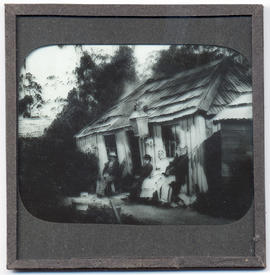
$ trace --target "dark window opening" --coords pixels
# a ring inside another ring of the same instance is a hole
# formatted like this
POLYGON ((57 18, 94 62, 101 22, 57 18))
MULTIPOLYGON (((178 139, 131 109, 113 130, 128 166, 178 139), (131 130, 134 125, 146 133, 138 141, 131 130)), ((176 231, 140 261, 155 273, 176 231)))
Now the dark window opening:
POLYGON ((167 126, 162 126, 162 137, 166 152, 166 156, 170 158, 174 158, 176 156, 177 148, 178 144, 179 146, 179 140, 176 129, 176 125, 165 125, 167 126))
POLYGON ((131 150, 131 154, 133 167, 133 173, 137 173, 141 166, 140 153, 139 142, 139 138, 135 136, 133 132, 131 131, 129 131, 127 132, 130 146, 131 150))
POLYGON ((116 142, 115 135, 105 135, 104 137, 106 149, 108 156, 110 152, 115 152, 117 154, 116 142))

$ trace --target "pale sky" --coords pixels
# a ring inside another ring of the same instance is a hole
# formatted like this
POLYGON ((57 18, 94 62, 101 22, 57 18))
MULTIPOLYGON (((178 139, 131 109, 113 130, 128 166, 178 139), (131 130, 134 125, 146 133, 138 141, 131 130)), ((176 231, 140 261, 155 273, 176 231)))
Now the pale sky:
MULTIPOLYGON (((75 85, 75 77, 72 72, 79 63, 82 52, 80 48, 76 48, 72 45, 68 45, 61 48, 57 46, 47 46, 35 50, 26 57, 25 64, 25 68, 26 72, 30 72, 36 77, 36 81, 43 87, 43 97, 45 100, 49 99, 53 99, 57 97, 66 97, 68 93, 75 85), (48 81, 47 76, 55 75, 57 81, 48 81)), ((134 48, 134 53, 136 61, 136 69, 139 76, 144 75, 150 75, 149 67, 151 64, 151 55, 157 55, 160 50, 168 48, 170 46, 163 45, 159 46, 151 45, 136 45, 134 48)), ((103 53, 112 56, 119 46, 103 45, 97 45, 93 46, 87 45, 82 46, 82 50, 90 53, 103 53)), ((21 72, 24 71, 23 67, 21 72)))

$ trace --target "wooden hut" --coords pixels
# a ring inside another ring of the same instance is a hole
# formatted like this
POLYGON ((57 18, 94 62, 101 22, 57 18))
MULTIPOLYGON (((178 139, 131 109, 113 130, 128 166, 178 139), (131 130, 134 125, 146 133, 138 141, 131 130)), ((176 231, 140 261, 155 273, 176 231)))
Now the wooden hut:
MULTIPOLYGON (((219 125, 220 131, 219 135, 220 141, 220 163, 221 167, 220 172, 222 179, 220 182, 224 184, 232 184, 236 180, 232 178, 236 175, 236 170, 240 163, 252 160, 253 150, 253 136, 252 113, 252 93, 245 93, 226 106, 227 107, 214 117, 213 122, 219 125)), ((249 171, 245 172, 249 174, 249 171)))
POLYGON ((251 92, 251 77, 243 68, 241 64, 229 58, 225 58, 191 70, 186 70, 170 78, 150 79, 141 85, 128 95, 120 100, 101 117, 84 128, 76 136, 77 147, 82 151, 95 153, 99 160, 100 171, 102 171, 109 151, 113 150, 117 152, 118 159, 124 168, 124 173, 130 173, 138 168, 142 161, 142 157, 146 153, 152 156, 154 171, 160 172, 164 171, 169 162, 174 159, 179 149, 186 147, 189 161, 188 166, 188 175, 186 182, 188 193, 192 193, 196 190, 207 193, 208 187, 207 178, 205 172, 205 141, 220 129, 220 123, 213 123, 213 118, 235 99, 244 93, 251 92))
POLYGON ((247 211, 251 205, 253 194, 253 147, 252 106, 252 93, 243 93, 229 104, 213 118, 213 122, 220 130, 215 133, 206 140, 204 147, 206 152, 205 157, 205 172, 207 177, 209 190, 208 195, 208 206, 207 213, 211 213, 217 215, 236 219, 242 217, 247 211))

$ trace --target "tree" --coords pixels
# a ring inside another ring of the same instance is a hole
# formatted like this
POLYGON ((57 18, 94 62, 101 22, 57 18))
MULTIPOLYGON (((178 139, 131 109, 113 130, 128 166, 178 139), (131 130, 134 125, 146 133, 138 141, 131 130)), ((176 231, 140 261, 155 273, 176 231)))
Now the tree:
POLYGON ((65 139, 66 140, 73 140, 74 133, 76 133, 91 121, 95 119, 113 105, 120 96, 124 93, 125 85, 136 80, 135 61, 132 48, 127 46, 120 46, 113 56, 111 57, 101 54, 90 54, 84 51, 81 57, 79 66, 75 68, 75 73, 77 81, 77 86, 69 92, 67 100, 68 102, 56 119, 47 130, 47 135, 65 139))
POLYGON ((32 96, 28 95, 25 95, 23 99, 19 100, 18 107, 20 116, 21 114, 25 117, 30 117, 31 115, 31 111, 30 106, 32 106, 34 101, 32 96))
POLYGON ((30 73, 28 71, 28 73, 20 75, 19 80, 18 89, 20 98, 19 101, 19 115, 23 115, 25 117, 31 117, 31 112, 34 107, 39 108, 41 107, 44 102, 44 101, 42 97, 42 88, 40 84, 35 81, 35 77, 30 73))
POLYGON ((152 74, 154 78, 159 77, 168 77, 172 76, 177 73, 200 66, 207 64, 215 60, 221 59, 227 55, 231 55, 232 56, 235 52, 228 49, 220 48, 213 46, 187 45, 178 46, 176 45, 172 45, 167 49, 161 51, 159 56, 155 62, 152 68, 152 74))
POLYGON ((84 52, 80 62, 80 66, 75 69, 78 86, 78 99, 84 102, 92 112, 96 112, 96 115, 104 111, 113 104, 123 94, 125 85, 127 83, 133 82, 137 79, 135 68, 135 61, 132 48, 127 46, 120 46, 111 59, 107 55, 97 54, 95 55, 84 52))

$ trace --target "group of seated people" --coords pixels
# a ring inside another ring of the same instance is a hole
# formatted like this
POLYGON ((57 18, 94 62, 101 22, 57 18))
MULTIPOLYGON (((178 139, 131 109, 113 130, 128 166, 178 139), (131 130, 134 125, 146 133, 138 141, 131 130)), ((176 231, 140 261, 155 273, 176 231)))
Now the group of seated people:
MULTIPOLYGON (((172 200, 176 200, 180 190, 181 186, 185 184, 188 168, 188 159, 187 155, 186 150, 175 157, 169 164, 166 169, 162 174, 163 178, 162 182, 169 184, 172 194, 172 200), (169 175, 173 175, 174 177, 172 180, 169 175)), ((116 185, 121 177, 121 168, 118 162, 116 152, 110 152, 108 161, 105 165, 100 182, 103 187, 101 192, 97 192, 98 195, 103 196, 110 196, 116 193, 116 185)), ((134 200, 140 197, 144 180, 149 177, 152 173, 153 169, 151 162, 151 155, 145 154, 143 158, 143 163, 139 171, 135 175, 131 176, 132 178, 131 183, 128 188, 129 194, 127 199, 134 200)))
MULTIPOLYGON (((119 176, 120 170, 121 170, 118 162, 116 153, 114 152, 110 152, 109 155, 109 159, 107 163, 105 164, 102 175, 102 179, 104 188, 104 195, 106 196, 110 196, 116 193, 116 188, 115 183, 117 179, 119 176)), ((152 173, 153 167, 151 163, 151 156, 147 154, 143 156, 143 164, 139 171, 139 173, 135 175, 133 179, 132 184, 130 187, 130 193, 129 198, 132 199, 139 197, 141 190, 142 184, 145 178, 149 177, 152 173)))

